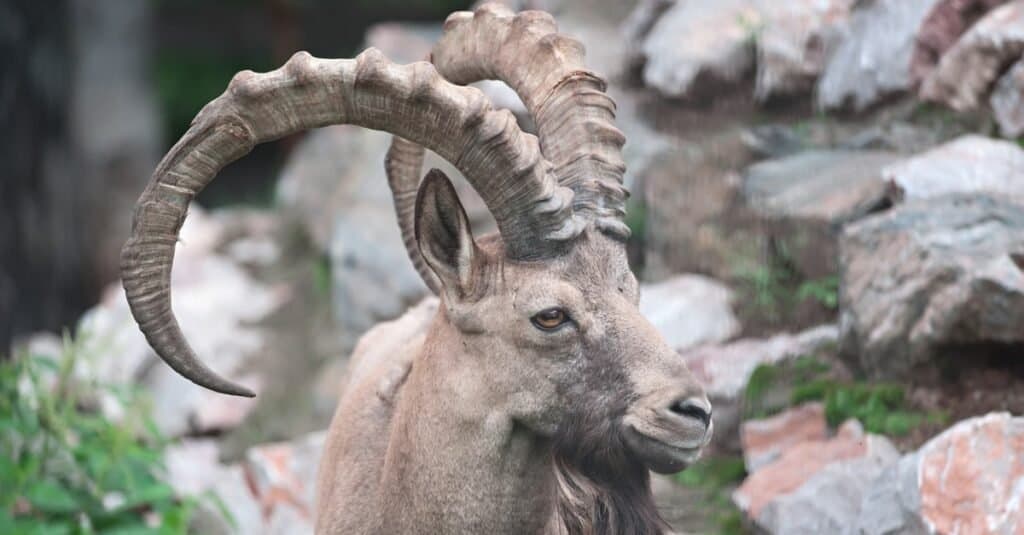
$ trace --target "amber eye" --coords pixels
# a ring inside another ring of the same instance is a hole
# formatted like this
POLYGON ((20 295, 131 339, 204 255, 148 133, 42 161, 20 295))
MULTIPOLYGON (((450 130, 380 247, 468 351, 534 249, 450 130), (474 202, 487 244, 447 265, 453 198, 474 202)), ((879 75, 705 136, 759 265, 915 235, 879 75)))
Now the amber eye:
POLYGON ((568 321, 568 316, 562 308, 552 307, 541 311, 531 318, 532 323, 537 327, 544 330, 553 330, 559 327, 568 321))

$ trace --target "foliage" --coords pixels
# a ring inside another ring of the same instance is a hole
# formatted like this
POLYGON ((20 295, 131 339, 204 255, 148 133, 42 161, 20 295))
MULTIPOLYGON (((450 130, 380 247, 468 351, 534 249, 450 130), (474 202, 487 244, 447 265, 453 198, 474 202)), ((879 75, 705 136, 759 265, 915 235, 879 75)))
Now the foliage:
POLYGON ((708 457, 698 461, 684 471, 675 476, 676 482, 683 486, 693 489, 703 494, 703 501, 708 508, 711 519, 718 535, 737 535, 746 533, 740 512, 732 502, 730 496, 731 492, 746 476, 744 461, 739 457, 708 457))
POLYGON ((325 296, 329 295, 332 287, 332 274, 330 257, 326 255, 319 255, 312 260, 311 267, 314 292, 318 295, 325 296))
POLYGON ((171 487, 164 480, 163 452, 166 443, 147 414, 145 400, 133 390, 94 384, 84 391, 75 371, 83 344, 66 339, 63 353, 58 360, 23 353, 10 360, 0 359, 0 533, 23 534, 186 534, 191 515, 200 502, 199 497, 176 498, 171 487), (124 415, 116 423, 89 409, 96 395, 109 396, 124 408, 124 415))
POLYGON ((809 299, 815 300, 828 309, 833 310, 837 308, 838 304, 838 295, 839 281, 838 276, 833 274, 819 279, 814 279, 802 282, 796 291, 795 297, 799 301, 805 301, 809 299))
POLYGON ((813 301, 830 310, 835 310, 838 305, 839 278, 834 274, 815 279, 805 279, 794 267, 789 245, 783 241, 778 241, 773 244, 773 250, 767 262, 759 263, 746 262, 734 267, 733 274, 742 292, 749 298, 744 301, 752 308, 770 321, 777 321, 782 313, 804 302, 813 301))
POLYGON ((899 385, 885 383, 875 384, 837 380, 829 375, 829 365, 811 356, 803 356, 791 362, 769 365, 760 365, 752 374, 745 392, 745 417, 750 418, 762 418, 778 412, 788 407, 811 401, 823 402, 827 420, 830 426, 835 427, 852 418, 859 420, 867 431, 892 436, 904 436, 923 423, 942 423, 946 417, 941 413, 926 413, 913 410, 906 401, 903 388, 899 385))

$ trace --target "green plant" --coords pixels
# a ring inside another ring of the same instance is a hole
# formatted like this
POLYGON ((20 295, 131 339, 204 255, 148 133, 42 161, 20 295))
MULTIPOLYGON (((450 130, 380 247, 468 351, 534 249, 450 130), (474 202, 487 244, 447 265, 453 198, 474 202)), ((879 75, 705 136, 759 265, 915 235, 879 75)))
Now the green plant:
POLYGON ((676 483, 699 492, 702 496, 702 501, 707 508, 708 517, 717 535, 737 535, 746 533, 740 512, 732 502, 730 497, 731 491, 747 476, 743 459, 738 457, 708 457, 698 461, 684 471, 675 476, 676 483))
POLYGON ((0 534, 182 534, 187 532, 189 520, 201 497, 178 498, 164 479, 163 453, 166 443, 147 414, 145 401, 133 390, 80 381, 75 371, 82 345, 65 337, 64 351, 58 360, 22 353, 9 360, 0 359, 0 534), (96 395, 109 395, 124 407, 124 416, 115 422, 90 409, 96 395))
POLYGON ((815 279, 802 282, 798 287, 796 291, 796 297, 797 301, 804 301, 810 299, 817 301, 828 309, 835 309, 838 305, 838 298, 839 280, 837 275, 830 275, 819 279, 815 279))

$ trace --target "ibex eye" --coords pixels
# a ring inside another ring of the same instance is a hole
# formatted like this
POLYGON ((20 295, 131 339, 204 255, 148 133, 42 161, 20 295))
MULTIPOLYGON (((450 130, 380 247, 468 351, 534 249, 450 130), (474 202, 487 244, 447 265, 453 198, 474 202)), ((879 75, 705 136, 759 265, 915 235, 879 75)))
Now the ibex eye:
POLYGON ((543 330, 553 330, 558 328, 569 320, 567 313, 561 308, 554 307, 543 310, 535 315, 531 319, 532 323, 537 327, 543 330))

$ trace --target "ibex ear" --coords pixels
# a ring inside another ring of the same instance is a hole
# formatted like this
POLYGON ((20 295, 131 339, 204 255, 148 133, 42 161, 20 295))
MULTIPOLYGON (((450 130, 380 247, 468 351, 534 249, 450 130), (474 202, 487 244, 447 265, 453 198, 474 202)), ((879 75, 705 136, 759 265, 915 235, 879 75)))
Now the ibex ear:
POLYGON ((444 291, 460 296, 470 293, 473 282, 474 264, 478 257, 477 249, 471 232, 468 218, 448 177, 439 169, 432 169, 425 177, 418 191, 415 209, 415 235, 420 252, 426 262, 444 286, 444 291))

